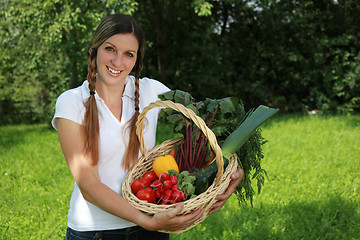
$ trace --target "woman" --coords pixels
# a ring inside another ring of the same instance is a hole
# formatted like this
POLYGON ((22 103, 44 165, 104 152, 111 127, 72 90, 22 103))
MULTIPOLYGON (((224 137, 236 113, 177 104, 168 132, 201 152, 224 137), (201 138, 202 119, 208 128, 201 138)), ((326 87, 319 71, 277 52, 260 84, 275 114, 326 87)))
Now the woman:
MULTIPOLYGON (((135 124, 140 111, 150 103, 158 100, 158 95, 170 90, 160 82, 146 78, 140 79, 144 46, 144 42, 142 30, 131 16, 123 15, 112 15, 104 18, 94 33, 88 52, 88 72, 87 79, 80 87, 69 90, 60 95, 57 101, 55 113, 52 124, 58 131, 60 143, 69 168, 75 180, 68 217, 67 239, 129 239, 166 239, 170 239, 168 234, 157 232, 159 230, 166 230, 173 231, 186 228, 194 223, 203 213, 203 209, 199 209, 193 213, 183 216, 177 216, 183 208, 183 203, 179 204, 173 209, 150 216, 132 207, 121 195, 121 187, 127 171, 132 164, 139 158, 139 145, 135 130, 135 124)), ((144 133, 145 142, 149 149, 155 145, 157 119, 160 109, 153 109, 147 113, 147 123, 144 133)), ((232 175, 233 180, 226 192, 218 197, 218 201, 210 211, 213 212, 221 208, 233 192, 243 176, 240 170, 232 175)))

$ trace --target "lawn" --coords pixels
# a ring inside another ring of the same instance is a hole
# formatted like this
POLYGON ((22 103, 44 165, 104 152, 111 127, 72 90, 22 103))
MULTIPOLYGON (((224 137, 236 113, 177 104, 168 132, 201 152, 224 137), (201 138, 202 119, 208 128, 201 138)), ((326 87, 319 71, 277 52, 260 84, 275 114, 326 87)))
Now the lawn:
MULTIPOLYGON (((360 116, 310 116, 289 115, 274 117, 262 126, 263 137, 269 141, 264 146, 264 155, 263 166, 267 171, 268 177, 260 195, 255 195, 253 206, 239 207, 236 199, 232 197, 223 209, 207 218, 203 223, 187 232, 171 236, 171 240, 182 239, 225 239, 360 239, 360 116)), ((56 132, 47 125, 0 126, 0 239, 64 239, 66 224, 66 215, 73 184, 73 179, 62 156, 56 132)), ((159 142, 166 138, 167 130, 162 129, 159 136, 159 142)))

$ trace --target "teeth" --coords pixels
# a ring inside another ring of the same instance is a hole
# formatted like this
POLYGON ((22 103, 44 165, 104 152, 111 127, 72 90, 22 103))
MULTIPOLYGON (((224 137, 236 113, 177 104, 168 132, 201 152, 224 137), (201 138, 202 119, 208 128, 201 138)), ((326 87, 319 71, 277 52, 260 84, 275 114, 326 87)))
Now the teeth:
POLYGON ((122 71, 117 71, 113 69, 112 69, 109 67, 108 66, 109 71, 115 74, 117 74, 121 72, 122 71))

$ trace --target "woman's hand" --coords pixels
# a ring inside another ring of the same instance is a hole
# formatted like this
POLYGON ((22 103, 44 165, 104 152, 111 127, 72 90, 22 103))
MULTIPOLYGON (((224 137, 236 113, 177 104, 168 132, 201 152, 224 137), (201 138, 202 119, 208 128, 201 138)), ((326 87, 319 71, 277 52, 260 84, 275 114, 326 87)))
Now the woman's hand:
POLYGON ((154 225, 149 229, 147 230, 159 230, 176 231, 185 229, 190 226, 203 215, 204 211, 202 207, 190 214, 184 215, 179 216, 184 206, 184 203, 178 203, 175 208, 165 211, 157 213, 152 217, 152 222, 154 225))
POLYGON ((239 169, 234 173, 231 174, 231 180, 229 185, 225 192, 223 194, 219 195, 216 197, 218 201, 212 206, 209 212, 209 214, 211 214, 223 207, 226 202, 228 199, 233 193, 238 185, 241 181, 243 177, 243 172, 241 168, 237 168, 239 169))

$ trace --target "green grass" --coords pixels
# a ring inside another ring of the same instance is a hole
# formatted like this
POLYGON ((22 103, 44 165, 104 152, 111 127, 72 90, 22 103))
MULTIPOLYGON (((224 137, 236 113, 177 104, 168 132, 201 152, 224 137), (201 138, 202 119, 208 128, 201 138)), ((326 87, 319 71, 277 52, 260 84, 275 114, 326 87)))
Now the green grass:
POLYGON ((203 236, 203 239, 360 239, 360 116, 329 117, 321 116, 283 116, 273 118, 262 126, 264 138, 269 141, 264 148, 265 158, 262 165, 267 171, 269 177, 264 186, 260 195, 256 195, 254 199, 254 207, 240 208, 233 197, 222 210, 207 218, 204 223, 181 235, 173 236, 171 240, 180 239, 193 239, 197 236, 203 236))
POLYGON ((66 225, 66 216, 73 183, 72 177, 68 169, 65 161, 62 155, 58 140, 57 133, 44 125, 21 125, 19 126, 9 126, 0 128, 0 164, 1 162, 0 171, 0 239, 64 239, 64 233, 66 225))
MULTIPOLYGON (((264 145, 264 154, 263 167, 267 170, 269 178, 265 182, 261 194, 254 197, 254 207, 239 207, 234 197, 219 211, 208 217, 203 223, 184 233, 171 235, 171 239, 303 239, 360 239, 360 116, 307 116, 292 115, 288 116, 276 116, 262 126, 264 136, 269 142, 264 145)), ((0 126, 0 239, 64 239, 68 206, 73 184, 73 180, 61 152, 56 132, 45 125, 0 126)), ((161 129, 158 142, 167 139, 168 129, 161 129)))

